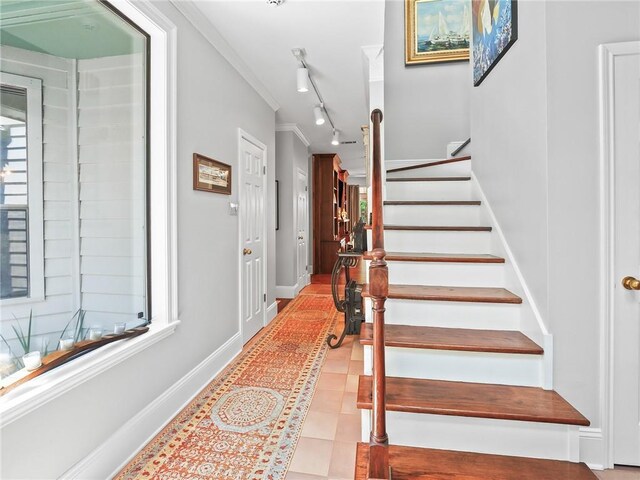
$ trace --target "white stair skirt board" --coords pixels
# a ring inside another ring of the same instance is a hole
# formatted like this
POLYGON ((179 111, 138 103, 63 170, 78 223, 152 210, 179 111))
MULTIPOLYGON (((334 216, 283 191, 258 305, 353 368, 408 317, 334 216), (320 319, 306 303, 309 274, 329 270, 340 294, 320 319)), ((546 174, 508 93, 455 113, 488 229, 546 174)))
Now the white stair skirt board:
POLYGON ((412 181, 408 182, 386 182, 386 200, 454 200, 463 201, 476 199, 472 190, 470 181, 412 181))
MULTIPOLYGON (((385 323, 392 324, 442 327, 508 330, 519 330, 521 310, 520 305, 514 304, 502 304, 430 301, 414 300, 388 299, 385 304, 385 323)), ((365 301, 365 314, 368 322, 372 322, 371 303, 368 297, 365 301)))
MULTIPOLYGON (((410 178, 423 176, 436 177, 459 176, 468 176, 471 172, 471 161, 463 161, 453 163, 413 169, 404 171, 387 173, 387 178, 410 178)), ((398 168, 406 165, 386 165, 388 169, 398 168)), ((439 160, 427 160, 422 162, 417 162, 415 165, 439 160)))
POLYGON ((430 285, 492 287, 505 287, 505 265, 496 263, 451 263, 429 262, 408 262, 388 261, 389 284, 430 285))
MULTIPOLYGON (((508 244, 489 202, 474 174, 472 174, 472 187, 475 197, 482 202, 481 208, 484 216, 488 219, 488 225, 492 227, 491 237, 492 253, 505 258, 507 267, 505 271, 506 284, 508 289, 523 299, 521 321, 519 328, 524 334, 540 345, 547 344, 552 345, 553 339, 546 326, 539 310, 527 285, 524 277, 518 266, 511 249, 508 244)), ((545 348, 546 367, 545 372, 545 388, 553 389, 553 356, 552 349, 545 348)))
MULTIPOLYGON (((410 348, 385 347, 385 353, 386 375, 388 376, 481 383, 542 387, 542 355, 509 354, 437 350, 410 348)), ((365 346, 365 355, 370 356, 372 347, 365 346)), ((364 374, 371 375, 370 367, 364 374)))
POLYGON ((441 225, 464 226, 480 226, 487 225, 482 219, 480 206, 474 205, 456 205, 452 206, 444 205, 385 205, 383 216, 385 224, 398 225, 441 225))
POLYGON ((401 445, 515 456, 571 461, 579 461, 579 439, 577 426, 531 422, 437 415, 419 414, 400 412, 387 412, 387 430, 391 443, 401 445))
POLYGON ((242 351, 242 339, 239 332, 219 348, 130 420, 123 425, 100 446, 62 475, 63 479, 91 479, 112 478, 169 422, 225 367, 242 351))
POLYGON ((422 252, 445 253, 492 253, 491 248, 491 237, 490 232, 484 231, 422 231, 400 230, 385 230, 385 250, 391 252, 422 252))

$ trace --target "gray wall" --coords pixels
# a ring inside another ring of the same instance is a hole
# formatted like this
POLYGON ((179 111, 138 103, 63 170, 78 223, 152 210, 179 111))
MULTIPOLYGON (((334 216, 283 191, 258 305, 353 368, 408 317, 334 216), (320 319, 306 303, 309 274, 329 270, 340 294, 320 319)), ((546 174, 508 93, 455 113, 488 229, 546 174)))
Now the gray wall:
POLYGON ((531 289, 534 297, 545 318, 547 311, 547 199, 546 146, 547 120, 546 101, 545 2, 518 2, 519 18, 519 38, 480 86, 473 89, 471 100, 471 120, 473 168, 490 202, 531 289))
POLYGON ((275 269, 274 179, 275 175, 275 113, 218 53, 171 5, 163 2, 155 5, 178 26, 178 153, 179 315, 182 322, 173 335, 12 423, 2 430, 1 478, 56 478, 96 448, 125 423, 190 371, 238 331, 238 257, 239 253, 238 218, 228 214, 229 197, 194 191, 192 187, 192 152, 200 152, 237 167, 237 128, 240 127, 268 145, 269 204, 268 209, 269 252, 268 305, 274 301, 275 269))
POLYGON ((548 3, 546 15, 547 29, 548 140, 549 262, 549 323, 555 338, 555 379, 558 391, 569 395, 591 420, 594 427, 600 427, 598 395, 601 380, 596 374, 599 367, 599 289, 599 198, 598 194, 599 174, 598 60, 597 49, 599 44, 640 39, 640 6, 639 2, 601 0, 597 1, 556 1, 548 3))
POLYGON ((405 66, 404 55, 404 0, 386 0, 385 15, 384 96, 385 159, 390 160, 446 158, 446 144, 452 141, 463 141, 469 137, 471 75, 470 62, 458 62, 405 66))
MULTIPOLYGON (((471 124, 475 171, 554 338, 554 364, 555 388, 591 420, 593 429, 601 427, 599 387, 602 380, 599 376, 599 270, 598 151, 598 65, 597 48, 598 44, 639 39, 640 33, 640 6, 637 2, 585 1, 519 2, 519 39, 483 83, 472 92, 471 124)), ((595 448, 581 449, 581 454, 602 455, 597 439, 595 448)), ((601 458, 582 458, 597 463, 601 458)))
POLYGON ((279 229, 276 233, 276 285, 286 287, 292 287, 296 285, 298 268, 297 261, 297 251, 296 212, 295 207, 297 200, 297 172, 300 168, 307 176, 307 182, 310 187, 308 167, 309 163, 309 156, 308 149, 292 131, 276 132, 276 178, 279 182, 279 205, 280 209, 279 222, 279 229))

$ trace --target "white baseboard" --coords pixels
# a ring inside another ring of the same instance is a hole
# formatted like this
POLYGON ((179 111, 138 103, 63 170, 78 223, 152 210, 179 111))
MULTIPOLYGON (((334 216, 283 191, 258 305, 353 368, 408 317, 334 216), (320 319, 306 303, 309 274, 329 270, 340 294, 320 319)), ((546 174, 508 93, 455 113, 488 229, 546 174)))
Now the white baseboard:
POLYGON ((602 470, 613 466, 605 466, 605 447, 602 429, 590 427, 582 427, 579 431, 580 453, 580 461, 586 463, 592 470, 602 470))
POLYGON ((274 301, 267 309, 266 312, 266 324, 268 325, 276 316, 278 312, 278 307, 277 302, 274 301))
POLYGON ((277 298, 295 298, 295 297, 299 291, 299 289, 297 282, 295 285, 289 286, 275 286, 275 293, 277 298))
POLYGON ((163 428, 242 350, 242 339, 240 333, 237 333, 186 375, 121 427, 101 445, 62 475, 61 479, 99 479, 112 478, 163 428))

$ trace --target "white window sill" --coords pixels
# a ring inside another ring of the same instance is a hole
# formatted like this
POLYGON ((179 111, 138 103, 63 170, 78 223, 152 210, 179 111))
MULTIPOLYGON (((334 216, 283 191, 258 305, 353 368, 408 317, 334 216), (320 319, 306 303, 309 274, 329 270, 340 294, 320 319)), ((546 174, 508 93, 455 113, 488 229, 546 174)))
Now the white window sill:
POLYGON ((168 324, 162 325, 152 324, 146 333, 137 337, 108 344, 69 362, 27 382, 14 390, 0 397, 0 429, 5 426, 85 382, 172 334, 181 321, 177 320, 168 324))

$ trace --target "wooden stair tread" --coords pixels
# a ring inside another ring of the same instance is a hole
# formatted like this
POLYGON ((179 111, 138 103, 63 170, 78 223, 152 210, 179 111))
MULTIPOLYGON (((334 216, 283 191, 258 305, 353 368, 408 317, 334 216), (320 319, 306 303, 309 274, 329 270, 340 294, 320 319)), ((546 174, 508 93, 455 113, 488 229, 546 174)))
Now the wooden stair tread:
MULTIPOLYGON (((390 225, 386 224, 383 226, 384 230, 407 231, 449 231, 472 232, 488 232, 492 231, 492 227, 488 226, 433 226, 411 225, 390 225)), ((370 224, 365 226, 368 231, 372 228, 370 224)))
POLYGON ((452 158, 418 164, 404 167, 400 167, 387 170, 387 173, 399 172, 428 167, 430 167, 464 161, 471 160, 471 156, 465 156, 452 158))
POLYGON ((421 177, 399 178, 387 178, 386 181, 389 182, 422 182, 453 181, 470 181, 472 177, 468 176, 457 176, 455 177, 421 177))
MULTIPOLYGON (((504 258, 488 254, 466 254, 444 253, 416 252, 387 252, 385 258, 388 261, 402 261, 425 262, 469 263, 506 263, 504 258)), ((365 260, 372 260, 372 252, 365 252, 364 257, 365 260)))
MULTIPOLYGON (((533 387, 474 383, 395 377, 386 377, 386 399, 388 411, 396 411, 429 414, 498 419, 587 426, 591 423, 556 392, 533 387)), ((371 409, 372 377, 361 375, 359 379, 357 406, 362 409, 371 409)))
MULTIPOLYGON (((474 480, 597 480, 595 474, 583 463, 574 463, 563 461, 464 452, 389 445, 389 456, 394 480, 441 480, 445 479, 474 480)), ((355 480, 366 480, 369 457, 369 444, 358 442, 356 459, 355 480)))
MULTIPOLYGON (((495 303, 522 304, 522 299, 504 288, 472 287, 435 286, 417 285, 397 285, 393 284, 389 285, 388 298, 393 299, 423 300, 438 301, 471 302, 495 303)), ((363 286, 362 297, 369 297, 368 283, 363 286)))
MULTIPOLYGON (((393 347, 482 352, 513 354, 532 354, 539 355, 543 354, 543 349, 525 335, 518 331, 483 330, 400 325, 386 324, 385 329, 385 345, 393 347)), ((363 345, 372 345, 373 335, 373 325, 365 322, 362 326, 360 341, 363 345)))
POLYGON ((481 205, 481 201, 477 200, 461 201, 452 201, 442 200, 438 201, 428 200, 390 200, 382 202, 386 206, 477 206, 481 205))

